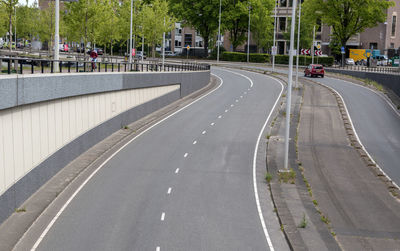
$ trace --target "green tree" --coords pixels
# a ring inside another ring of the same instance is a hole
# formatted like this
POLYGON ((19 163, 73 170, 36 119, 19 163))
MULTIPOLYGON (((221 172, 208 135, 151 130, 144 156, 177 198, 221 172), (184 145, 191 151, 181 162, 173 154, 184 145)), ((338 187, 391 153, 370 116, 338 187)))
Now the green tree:
MULTIPOLYGON (((172 5, 171 12, 175 14, 182 22, 183 26, 184 25, 190 26, 200 33, 204 41, 204 54, 208 56, 208 50, 210 38, 216 34, 218 28, 219 6, 219 0, 196 1, 188 0, 170 0, 172 5)), ((225 2, 226 0, 222 1, 225 2)))
POLYGON ((12 48, 11 44, 12 38, 13 18, 15 9, 17 4, 18 4, 18 0, 0 0, 1 6, 1 8, 4 8, 8 21, 8 25, 9 39, 10 42, 9 47, 10 52, 12 48))
POLYGON ((18 6, 17 9, 17 34, 19 38, 22 38, 28 40, 32 40, 33 38, 34 37, 39 35, 39 20, 40 10, 35 6, 28 6, 28 2, 26 5, 18 6))
POLYGON ((242 44, 246 40, 246 36, 248 28, 248 9, 251 5, 251 2, 246 0, 229 0, 225 2, 222 14, 223 24, 224 29, 229 30, 229 37, 233 47, 233 51, 236 51, 238 46, 242 44))
MULTIPOLYGON (((118 38, 123 40, 122 44, 130 45, 126 42, 129 40, 130 32, 130 7, 131 3, 130 0, 125 0, 127 1, 123 1, 121 6, 118 10, 119 21, 118 22, 119 32, 120 34, 118 38)), ((143 23, 144 18, 142 13, 143 5, 143 0, 133 0, 133 8, 132 29, 132 33, 134 44, 133 48, 137 47, 138 43, 137 35, 141 32, 141 27, 143 23)))
POLYGON ((146 18, 143 23, 144 27, 144 35, 148 42, 152 48, 152 57, 155 57, 155 49, 156 45, 161 43, 162 39, 162 33, 167 32, 172 30, 174 22, 175 22, 174 18, 168 15, 168 2, 164 0, 155 0, 149 5, 145 5, 143 8, 143 14, 146 18), (165 24, 163 23, 165 19, 165 24))
POLYGON ((321 14, 321 22, 332 27, 332 35, 335 40, 339 42, 341 46, 345 46, 350 37, 358 33, 362 32, 367 28, 373 27, 380 23, 384 22, 386 19, 386 12, 389 7, 394 6, 394 2, 385 0, 308 0, 318 7, 321 14))
POLYGON ((255 41, 260 52, 262 48, 268 48, 272 45, 273 35, 273 15, 272 11, 274 7, 274 0, 252 0, 251 25, 251 34, 255 41))

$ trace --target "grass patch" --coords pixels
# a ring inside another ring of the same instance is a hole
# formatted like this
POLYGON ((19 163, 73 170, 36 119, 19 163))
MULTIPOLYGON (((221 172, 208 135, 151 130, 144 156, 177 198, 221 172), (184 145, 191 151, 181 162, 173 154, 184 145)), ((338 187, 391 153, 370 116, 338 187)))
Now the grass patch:
POLYGON ((292 167, 289 171, 287 171, 279 172, 279 181, 285 183, 295 184, 296 173, 295 172, 292 167))
POLYGON ((273 177, 271 173, 267 172, 265 176, 266 181, 269 183, 271 182, 272 178, 273 177))
POLYGON ((383 92, 384 88, 383 90, 383 86, 375 81, 369 79, 365 79, 364 81, 366 84, 374 87, 378 90, 382 92, 383 92))
POLYGON ((16 208, 15 211, 17 213, 26 212, 26 208, 24 207, 20 208, 16 208))
POLYGON ((303 213, 303 216, 301 221, 298 227, 301 228, 306 228, 308 223, 306 217, 305 218, 305 213, 303 213))

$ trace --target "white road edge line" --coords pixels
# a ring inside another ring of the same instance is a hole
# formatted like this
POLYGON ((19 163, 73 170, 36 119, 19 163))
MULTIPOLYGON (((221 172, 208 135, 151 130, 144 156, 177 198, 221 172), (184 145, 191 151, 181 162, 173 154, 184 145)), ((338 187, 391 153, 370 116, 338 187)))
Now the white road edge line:
MULTIPOLYGON (((262 128, 258 137, 257 142, 255 148, 253 160, 253 182, 255 198, 258 212, 261 223, 264 233, 266 239, 269 247, 270 251, 274 251, 274 248, 266 226, 261 207, 259 198, 257 185, 256 170, 256 166, 257 152, 262 135, 269 120, 283 92, 284 88, 283 84, 278 80, 272 77, 268 76, 266 76, 278 82, 281 86, 281 91, 277 99, 262 128)), ((252 86, 254 85, 253 84, 252 80, 248 77, 239 73, 233 72, 232 73, 242 76, 246 78, 250 81, 251 85, 252 86)))
POLYGON ((220 83, 217 88, 206 94, 197 99, 171 114, 156 123, 143 131, 129 141, 109 157, 85 180, 71 196, 53 218, 49 224, 42 233, 31 249, 31 251, 35 251, 41 242, 55 222, 66 208, 80 191, 97 172, 109 161, 122 150, 128 145, 136 139, 148 131, 166 120, 171 117, 199 101, 218 90, 223 84, 222 78, 212 73, 210 73, 219 79, 220 83))
POLYGON ((165 219, 165 212, 162 212, 161 217, 161 221, 164 221, 165 219))
POLYGON ((169 187, 167 193, 167 194, 171 194, 172 189, 173 188, 169 187))
MULTIPOLYGON (((371 160, 376 166, 386 177, 396 188, 400 190, 400 188, 398 184, 397 184, 389 177, 372 157, 366 149, 359 137, 353 123, 349 112, 347 108, 347 106, 341 94, 333 88, 324 84, 320 82, 318 82, 322 85, 333 91, 340 97, 342 101, 347 114, 349 118, 350 123, 353 131, 354 131, 356 139, 371 160)), ((369 89, 369 88, 364 87, 364 88, 369 89)))
POLYGON ((399 117, 400 115, 400 113, 388 99, 385 95, 381 93, 365 86, 359 84, 353 83, 349 81, 341 79, 331 78, 333 77, 327 77, 327 79, 331 79, 338 80, 348 83, 355 86, 364 88, 372 92, 373 92, 380 97, 385 100, 385 101, 393 110, 399 117))

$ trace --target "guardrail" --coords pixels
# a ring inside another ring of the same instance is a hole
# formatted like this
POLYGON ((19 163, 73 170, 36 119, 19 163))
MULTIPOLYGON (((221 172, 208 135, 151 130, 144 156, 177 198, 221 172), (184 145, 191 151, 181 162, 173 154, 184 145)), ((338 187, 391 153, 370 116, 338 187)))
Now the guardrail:
POLYGON ((365 72, 372 72, 383 73, 400 74, 400 68, 398 67, 390 67, 384 66, 370 67, 354 65, 347 65, 343 67, 340 66, 336 67, 335 66, 331 67, 327 67, 327 69, 332 68, 332 69, 343 70, 347 70, 365 72))
POLYGON ((166 63, 163 65, 159 62, 147 62, 149 63, 134 61, 133 63, 125 62, 117 62, 119 63, 110 62, 74 61, 68 60, 63 61, 61 60, 38 59, 28 58, 6 57, 0 57, 0 68, 2 74, 25 74, 48 73, 56 73, 55 66, 58 64, 59 69, 58 73, 85 72, 150 72, 173 71, 193 71, 210 70, 210 65, 206 64, 192 63, 184 62, 180 63, 166 63), (3 62, 7 62, 6 70, 3 70, 3 62))

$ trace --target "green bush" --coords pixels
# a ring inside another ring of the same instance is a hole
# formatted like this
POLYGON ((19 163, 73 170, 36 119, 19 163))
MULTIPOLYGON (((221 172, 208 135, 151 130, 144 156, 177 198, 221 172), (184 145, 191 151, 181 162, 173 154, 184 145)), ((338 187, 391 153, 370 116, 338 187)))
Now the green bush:
MULTIPOLYGON (((314 57, 314 63, 316 63, 321 64, 325 66, 329 66, 333 65, 334 61, 334 57, 314 57)), ((289 62, 289 55, 276 55, 275 58, 275 63, 278 64, 288 64, 289 62)), ((299 65, 307 65, 311 64, 312 60, 312 57, 310 56, 305 56, 301 55, 300 57, 299 55, 299 65)), ((296 56, 294 56, 294 65, 296 61, 296 56)))
MULTIPOLYGON (((217 47, 214 47, 210 54, 210 59, 217 59, 217 47)), ((222 55, 222 53, 226 51, 224 47, 222 46, 220 46, 219 48, 220 54, 220 58, 222 55)))
MULTIPOLYGON (((228 52, 224 51, 226 52, 222 52, 221 56, 221 60, 228 61, 242 62, 246 62, 247 60, 247 55, 246 53, 236 52, 228 52)), ((254 53, 250 53, 249 56, 249 61, 252 62, 262 63, 269 62, 270 60, 270 55, 268 54, 254 53)))

